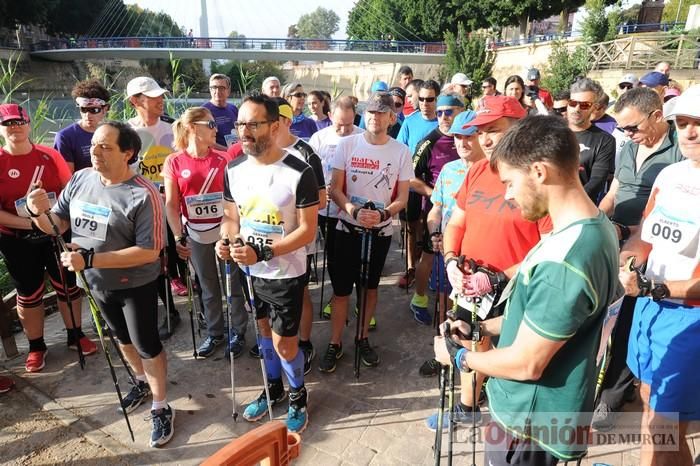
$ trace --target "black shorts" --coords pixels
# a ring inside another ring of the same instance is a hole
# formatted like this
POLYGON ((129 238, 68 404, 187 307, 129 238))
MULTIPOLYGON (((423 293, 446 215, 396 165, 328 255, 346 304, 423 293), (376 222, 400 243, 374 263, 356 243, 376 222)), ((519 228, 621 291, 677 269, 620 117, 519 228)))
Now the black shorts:
MULTIPOLYGON (((520 439, 509 434, 499 425, 493 421, 486 426, 485 433, 485 451, 484 460, 485 464, 496 466, 505 466, 515 464, 526 466, 553 466, 559 463, 559 459, 541 447, 533 441, 524 439, 520 439)), ((571 463, 575 463, 574 459, 571 463)))
POLYGON ((414 222, 420 219, 422 208, 422 197, 420 194, 410 191, 408 197, 406 208, 399 213, 399 219, 410 222, 414 222))
POLYGON ((157 320, 158 280, 153 281, 139 287, 117 290, 92 290, 93 296, 107 324, 121 344, 133 344, 140 356, 144 359, 151 359, 159 355, 163 348, 159 337, 157 320))
POLYGON ((329 217, 318 215, 318 224, 324 237, 326 256, 326 263, 328 267, 334 259, 335 249, 336 228, 338 219, 334 217, 329 217))
MULTIPOLYGON (((42 302, 45 291, 45 274, 48 273, 51 284, 55 291, 58 299, 62 301, 74 300, 80 297, 82 291, 76 285, 76 275, 65 268, 59 269, 56 254, 57 250, 53 239, 49 238, 39 241, 30 241, 10 235, 0 234, 0 249, 5 259, 5 263, 17 293, 18 304, 24 307, 30 308, 39 306, 42 302), (63 288, 62 272, 67 284, 67 291, 63 288)), ((70 233, 68 232, 62 236, 68 241, 70 233)))
MULTIPOLYGON (((353 285, 361 286, 362 235, 336 230, 334 263, 328 267, 335 296, 343 297, 352 294, 353 285)), ((386 258, 391 244, 391 236, 379 236, 373 231, 372 239, 367 289, 377 289, 386 258)))
MULTIPOLYGON (((271 318, 271 328, 278 335, 285 337, 297 336, 302 313, 303 297, 303 291, 306 284, 306 274, 293 278, 271 279, 252 277, 253 289, 255 299, 256 319, 271 318)), ((247 302, 249 302, 249 296, 245 273, 241 273, 240 276, 247 302)))

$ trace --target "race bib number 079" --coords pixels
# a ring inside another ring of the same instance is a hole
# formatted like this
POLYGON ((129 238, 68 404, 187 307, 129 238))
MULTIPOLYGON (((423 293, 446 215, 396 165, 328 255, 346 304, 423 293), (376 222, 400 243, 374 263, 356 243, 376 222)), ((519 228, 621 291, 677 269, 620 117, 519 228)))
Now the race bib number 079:
POLYGON ((71 229, 74 234, 102 241, 106 240, 107 231, 111 212, 110 208, 105 207, 81 201, 73 201, 70 207, 71 229))

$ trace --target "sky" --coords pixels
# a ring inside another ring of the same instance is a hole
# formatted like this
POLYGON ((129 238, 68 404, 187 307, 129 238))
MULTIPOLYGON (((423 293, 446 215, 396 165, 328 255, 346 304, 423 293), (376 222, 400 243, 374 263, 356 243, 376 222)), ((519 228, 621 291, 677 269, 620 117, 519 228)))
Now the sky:
MULTIPOLYGON (((251 38, 282 38, 287 36, 288 27, 296 23, 300 16, 313 11, 320 6, 335 11, 340 19, 338 32, 332 38, 344 40, 348 14, 354 3, 353 0, 206 0, 209 19, 209 37, 226 37, 232 30, 251 38)), ((195 36, 199 36, 200 0, 125 0, 124 4, 137 4, 141 7, 158 12, 162 11, 168 13, 176 22, 187 30, 192 29, 195 36)))

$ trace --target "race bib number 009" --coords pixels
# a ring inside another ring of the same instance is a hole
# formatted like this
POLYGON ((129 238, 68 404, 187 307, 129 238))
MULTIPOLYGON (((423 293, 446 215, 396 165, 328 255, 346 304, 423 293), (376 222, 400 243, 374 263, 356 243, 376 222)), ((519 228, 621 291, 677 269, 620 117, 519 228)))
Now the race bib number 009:
POLYGON ((70 208, 71 228, 73 233, 82 236, 102 241, 106 240, 107 231, 111 212, 110 208, 105 207, 81 201, 73 201, 70 208))
POLYGON ((693 219, 689 211, 672 211, 657 205, 645 220, 642 229, 642 239, 647 242, 653 244, 655 248, 659 248, 671 252, 691 257, 695 257, 698 246, 698 235, 700 235, 700 226, 699 219, 693 219))
POLYGON ((185 200, 187 207, 188 218, 194 220, 216 220, 222 217, 223 213, 223 193, 219 192, 199 195, 186 196, 185 200))

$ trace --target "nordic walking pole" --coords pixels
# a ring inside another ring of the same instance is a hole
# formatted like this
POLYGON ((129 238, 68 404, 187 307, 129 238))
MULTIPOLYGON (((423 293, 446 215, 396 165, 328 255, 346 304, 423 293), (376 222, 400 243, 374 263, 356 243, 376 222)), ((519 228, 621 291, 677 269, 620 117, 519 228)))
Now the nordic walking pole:
MULTIPOLYGON (((476 466, 476 408, 478 405, 477 392, 476 394, 477 378, 476 371, 472 369, 472 431, 471 435, 472 451, 472 466, 476 466)), ((477 299, 473 299, 471 304, 472 332, 471 348, 472 352, 477 352, 477 343, 480 339, 480 328, 477 319, 477 299)), ((476 268, 472 268, 472 272, 476 270, 476 268)))
POLYGON ((434 444, 434 453, 435 465, 439 466, 441 462, 441 457, 442 439, 446 393, 447 379, 446 381, 447 373, 447 367, 442 364, 440 368, 439 381, 438 379, 440 390, 440 400, 434 444))
POLYGON ((362 300, 359 314, 357 318, 355 346, 355 377, 359 381, 360 371, 360 357, 359 344, 364 328, 364 324, 366 317, 367 298, 369 271, 369 265, 372 242, 372 232, 368 229, 363 229, 362 234, 362 255, 361 274, 362 300))
MULTIPOLYGON (((71 321, 74 331, 77 327, 74 312, 73 300, 71 298, 68 291, 68 287, 65 269, 62 265, 60 259, 60 247, 57 239, 54 239, 54 253, 56 260, 62 286, 66 297, 68 309, 70 314, 71 321)), ((80 340, 76 334, 73 335, 77 338, 76 342, 79 363, 81 370, 85 370, 85 357, 80 344, 80 340)))
MULTIPOLYGON (((108 364, 120 407, 123 406, 123 399, 120 389, 118 380, 111 357, 104 340, 103 331, 99 319, 98 313, 100 312, 97 304, 89 289, 83 270, 75 273, 82 283, 90 306, 92 316, 96 326, 97 331, 104 354, 108 364)), ((58 227, 54 221, 51 212, 47 210, 46 215, 51 225, 59 245, 64 252, 71 252, 61 235, 58 227)), ((135 380, 115 342, 110 328, 108 326, 108 334, 110 339, 122 361, 131 379, 135 384, 135 380)), ((122 410, 132 441, 135 441, 134 434, 126 410, 122 410)))
MULTIPOLYGON (((193 355, 194 359, 198 359, 198 353, 196 347, 196 342, 194 326, 194 303, 193 292, 192 273, 190 260, 188 258, 187 263, 187 272, 186 283, 188 294, 188 305, 190 317, 191 330, 191 334, 193 347, 193 355)), ((186 246, 187 242, 187 237, 183 228, 183 235, 180 241, 181 245, 186 246)))
MULTIPOLYGON (((232 405, 232 416, 235 422, 237 422, 238 414, 236 410, 235 389, 234 364, 234 359, 233 348, 231 343, 232 325, 232 265, 230 260, 225 261, 225 282, 227 310, 226 311, 227 316, 228 342, 229 350, 230 370, 232 405)), ((223 244, 229 247, 230 243, 229 239, 226 235, 223 239, 223 244)))
POLYGON ((168 267, 167 238, 166 239, 166 246, 163 250, 163 263, 164 283, 165 287, 164 294, 165 298, 166 316, 167 327, 169 336, 172 336, 171 320, 170 315, 171 310, 170 303, 171 299, 171 294, 169 271, 168 267))
MULTIPOLYGON (((260 360, 265 392, 267 401, 269 418, 272 422, 273 419, 272 408, 265 362, 264 354, 260 343, 261 339, 256 313, 255 300, 254 291, 249 266, 243 266, 239 265, 246 277, 246 283, 248 290, 249 307, 252 314, 257 343, 260 355, 260 360)), ((239 236, 234 243, 238 247, 245 246, 242 240, 239 236)))
POLYGON ((326 213, 325 234, 324 238, 323 259, 323 263, 321 283, 320 299, 319 310, 319 318, 322 319, 323 317, 324 299, 325 274, 326 270, 327 250, 329 223, 330 200, 327 200, 326 213))

